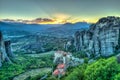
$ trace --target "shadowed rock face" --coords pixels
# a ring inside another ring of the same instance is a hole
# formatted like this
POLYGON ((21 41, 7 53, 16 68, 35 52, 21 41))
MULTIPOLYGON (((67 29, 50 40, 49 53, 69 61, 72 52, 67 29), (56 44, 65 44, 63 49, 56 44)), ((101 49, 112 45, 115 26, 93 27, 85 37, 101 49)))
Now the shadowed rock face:
POLYGON ((117 58, 117 62, 120 63, 120 54, 119 54, 115 57, 117 58))
POLYGON ((14 55, 13 54, 11 50, 10 43, 11 42, 6 42, 10 44, 6 45, 8 44, 5 45, 4 43, 7 43, 3 41, 3 36, 1 30, 0 32, 0 68, 2 65, 2 63, 7 62, 12 63, 10 59, 9 60, 9 56, 12 56, 14 55), (7 53, 6 54, 6 52, 7 52, 7 53), (9 55, 8 56, 8 54, 9 54, 9 55), (11 54, 12 54, 12 55, 11 55, 11 54))
POLYGON ((86 31, 84 30, 85 31, 76 32, 74 37, 76 49, 78 51, 85 51, 90 53, 88 54, 94 53, 96 57, 97 56, 100 55, 105 56, 109 56, 113 54, 115 50, 115 48, 118 44, 119 43, 118 41, 119 37, 120 21, 120 17, 113 17, 109 16, 109 17, 102 18, 95 24, 90 26, 92 27, 88 28, 90 29, 86 31))
POLYGON ((1 46, 2 34, 0 31, 0 68, 2 65, 2 57, 1 46))
POLYGON ((71 50, 71 47, 74 47, 74 40, 73 36, 69 36, 71 37, 64 43, 64 49, 67 51, 71 50))
POLYGON ((14 55, 12 51, 11 50, 11 43, 9 39, 8 41, 4 41, 6 52, 9 57, 14 57, 14 55))

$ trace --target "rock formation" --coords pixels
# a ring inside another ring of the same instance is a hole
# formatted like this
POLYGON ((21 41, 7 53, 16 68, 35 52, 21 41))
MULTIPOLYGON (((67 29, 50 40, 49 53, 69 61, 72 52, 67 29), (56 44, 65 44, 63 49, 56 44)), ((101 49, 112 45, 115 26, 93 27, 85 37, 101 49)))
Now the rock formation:
POLYGON ((6 52, 9 57, 14 57, 14 55, 12 51, 11 50, 11 43, 9 39, 8 41, 4 41, 5 48, 6 52))
POLYGON ((115 57, 117 58, 117 62, 120 63, 120 54, 119 54, 115 57))
POLYGON ((0 68, 2 65, 2 63, 7 62, 12 63, 9 57, 13 57, 14 56, 11 50, 10 43, 10 41, 5 41, 4 43, 3 38, 3 36, 1 30, 0 33, 0 68))
POLYGON ((90 54, 94 54, 96 56, 100 56, 100 55, 104 56, 108 56, 112 55, 115 51, 115 47, 118 45, 119 41, 118 42, 119 37, 120 25, 120 17, 107 16, 109 17, 102 18, 95 24, 91 25, 89 29, 88 30, 78 31, 75 33, 74 40, 75 40, 74 44, 77 52, 78 51, 84 51, 90 54))
POLYGON ((64 49, 67 51, 70 51, 73 46, 74 48, 74 39, 71 35, 71 38, 65 41, 64 45, 64 49))
POLYGON ((64 75, 68 67, 72 66, 76 66, 80 64, 83 64, 84 63, 84 59, 74 58, 76 57, 72 56, 72 54, 68 52, 60 51, 56 51, 54 54, 54 62, 53 60, 54 64, 58 65, 57 66, 53 73, 54 76, 58 76, 59 78, 63 75, 64 75))

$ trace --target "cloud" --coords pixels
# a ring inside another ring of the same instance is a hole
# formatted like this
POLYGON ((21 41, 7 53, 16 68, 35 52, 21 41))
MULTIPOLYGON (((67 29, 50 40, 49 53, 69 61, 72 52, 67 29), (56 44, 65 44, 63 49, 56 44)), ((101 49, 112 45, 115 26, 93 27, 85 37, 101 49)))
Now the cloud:
POLYGON ((54 20, 47 18, 37 18, 31 21, 33 23, 50 23, 54 22, 54 20))
POLYGON ((21 23, 34 24, 46 24, 44 23, 48 24, 46 23, 51 23, 55 22, 55 20, 47 18, 35 18, 37 19, 29 20, 17 19, 18 20, 8 19, 3 19, 0 21, 7 22, 17 22, 21 23))
POLYGON ((0 21, 9 22, 15 22, 15 20, 11 19, 3 19, 0 21))

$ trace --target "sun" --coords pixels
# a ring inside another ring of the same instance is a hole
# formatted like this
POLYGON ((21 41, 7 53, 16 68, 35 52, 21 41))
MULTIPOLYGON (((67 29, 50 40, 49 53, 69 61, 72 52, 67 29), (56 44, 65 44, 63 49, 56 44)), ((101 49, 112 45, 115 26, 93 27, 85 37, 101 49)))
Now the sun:
POLYGON ((52 15, 53 20, 54 18, 54 23, 59 24, 63 24, 67 22, 68 22, 68 20, 70 17, 70 15, 59 13, 55 13, 57 14, 52 15))

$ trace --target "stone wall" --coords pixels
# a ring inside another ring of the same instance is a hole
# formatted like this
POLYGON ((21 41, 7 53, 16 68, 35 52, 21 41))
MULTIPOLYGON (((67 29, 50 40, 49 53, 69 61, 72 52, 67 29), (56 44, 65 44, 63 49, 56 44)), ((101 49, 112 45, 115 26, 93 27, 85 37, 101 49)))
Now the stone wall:
POLYGON ((118 17, 114 17, 110 16, 108 17, 102 18, 95 24, 91 25, 89 29, 88 30, 78 31, 75 33, 74 40, 74 44, 76 48, 76 51, 84 51, 90 54, 92 54, 92 53, 96 56, 100 55, 105 56, 109 56, 113 54, 115 50, 115 48, 118 44, 119 33, 120 29, 120 18, 118 17))

